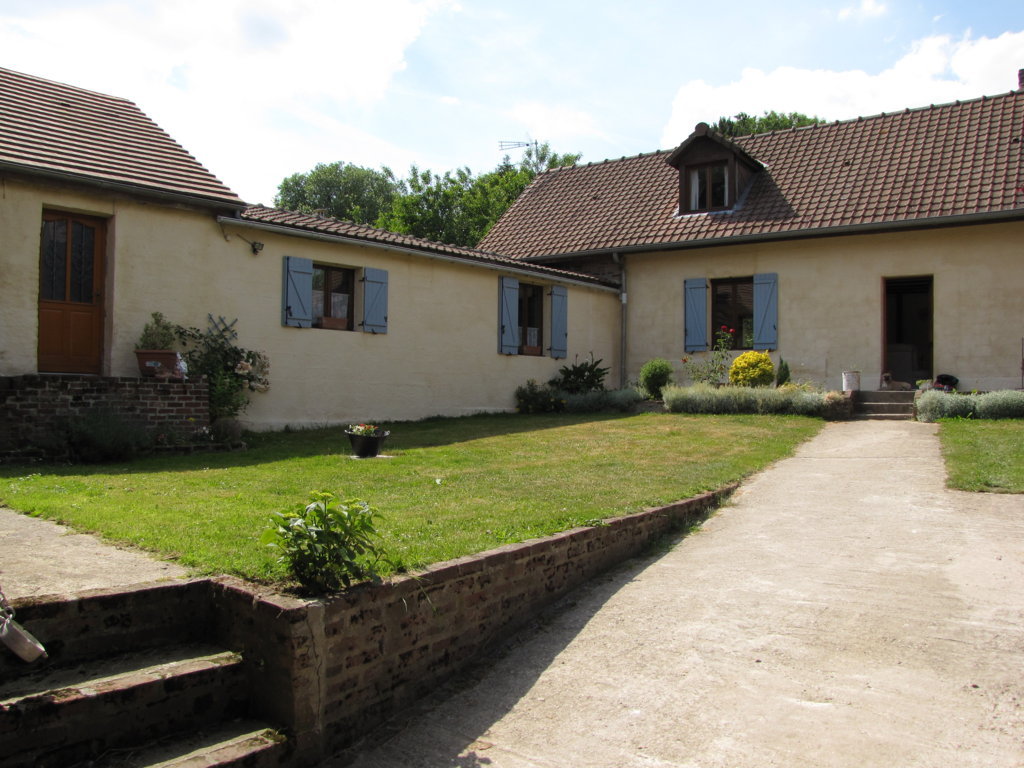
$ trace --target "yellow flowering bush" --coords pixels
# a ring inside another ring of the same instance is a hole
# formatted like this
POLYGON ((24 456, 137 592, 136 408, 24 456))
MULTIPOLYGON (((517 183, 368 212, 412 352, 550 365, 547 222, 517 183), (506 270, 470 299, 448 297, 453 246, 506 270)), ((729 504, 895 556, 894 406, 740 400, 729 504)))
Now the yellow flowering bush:
POLYGON ((775 374, 774 366, 768 353, 761 351, 748 351, 738 356, 733 362, 729 370, 729 380, 732 385, 754 387, 761 386, 768 386, 773 383, 775 374))

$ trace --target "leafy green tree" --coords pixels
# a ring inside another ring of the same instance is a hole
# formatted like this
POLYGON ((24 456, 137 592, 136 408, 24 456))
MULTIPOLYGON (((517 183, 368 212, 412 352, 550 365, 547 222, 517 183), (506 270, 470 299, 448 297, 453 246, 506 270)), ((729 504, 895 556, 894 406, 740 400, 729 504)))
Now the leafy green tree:
POLYGON ((753 116, 744 112, 738 113, 731 118, 722 117, 710 127, 715 131, 729 137, 745 136, 773 131, 813 125, 828 122, 816 116, 811 117, 798 112, 780 113, 774 111, 764 111, 763 116, 753 116))
POLYGON ((476 175, 467 167, 439 174, 412 165, 406 179, 397 179, 389 168, 382 167, 379 171, 341 162, 318 165, 307 173, 297 173, 281 181, 275 201, 277 207, 309 213, 322 211, 334 217, 440 242, 471 247, 476 245, 539 172, 563 166, 576 165, 580 154, 557 154, 545 143, 528 147, 519 163, 515 165, 507 155, 492 172, 476 175))
POLYGON ((446 243, 474 247, 540 171, 575 165, 581 157, 577 153, 557 154, 545 143, 529 147, 518 164, 513 164, 507 155, 493 171, 476 176, 468 167, 441 175, 413 166, 404 185, 404 193, 394 199, 391 209, 378 218, 377 225, 388 230, 446 243))
POLYGON ((275 201, 276 207, 307 213, 323 212, 333 217, 357 223, 373 225, 382 214, 389 210, 395 198, 403 192, 403 188, 390 169, 386 167, 376 170, 342 162, 317 164, 310 172, 293 174, 281 181, 275 201))

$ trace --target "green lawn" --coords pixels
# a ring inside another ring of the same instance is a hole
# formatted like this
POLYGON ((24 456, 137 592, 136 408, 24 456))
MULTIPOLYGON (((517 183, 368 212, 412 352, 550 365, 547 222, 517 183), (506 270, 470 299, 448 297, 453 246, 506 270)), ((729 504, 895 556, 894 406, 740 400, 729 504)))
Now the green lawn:
POLYGON ((950 487, 970 491, 1024 493, 1024 421, 1019 419, 989 420, 952 419, 940 421, 940 435, 948 473, 950 487))
POLYGON ((783 456, 822 427, 820 420, 799 417, 642 415, 624 416, 562 415, 492 415, 394 424, 384 452, 393 458, 352 460, 341 428, 250 435, 248 451, 149 458, 119 465, 0 467, 0 499, 4 505, 163 554, 203 573, 230 573, 257 580, 281 580, 284 573, 272 551, 258 541, 270 512, 296 507, 315 488, 366 499, 380 511, 381 544, 398 567, 413 568, 680 499, 736 481, 783 456))

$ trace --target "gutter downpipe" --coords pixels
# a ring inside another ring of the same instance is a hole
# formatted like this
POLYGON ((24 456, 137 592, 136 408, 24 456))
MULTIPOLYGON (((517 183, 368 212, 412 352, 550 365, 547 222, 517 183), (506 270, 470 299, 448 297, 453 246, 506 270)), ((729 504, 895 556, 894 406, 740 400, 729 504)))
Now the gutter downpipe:
POLYGON ((619 385, 622 389, 626 386, 627 378, 628 327, 627 320, 627 279, 625 266, 625 256, 620 252, 612 252, 612 261, 619 266, 620 270, 620 362, 619 371, 620 381, 619 385))

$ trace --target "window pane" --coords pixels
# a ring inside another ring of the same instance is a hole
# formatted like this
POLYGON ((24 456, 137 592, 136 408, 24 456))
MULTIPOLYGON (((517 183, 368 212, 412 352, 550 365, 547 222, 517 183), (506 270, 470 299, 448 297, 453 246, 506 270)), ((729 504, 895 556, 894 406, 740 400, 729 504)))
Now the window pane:
POLYGON ((95 244, 95 229, 79 222, 72 222, 72 239, 70 281, 69 292, 71 302, 92 303, 93 299, 94 250, 95 244))
POLYGON ((726 207, 726 169, 724 165, 717 165, 709 168, 710 184, 710 198, 709 207, 714 208, 726 207))
POLYGON ((45 300, 53 300, 62 301, 66 299, 65 281, 66 265, 67 225, 66 221, 43 221, 42 250, 40 268, 40 297, 45 300))
POLYGON ((712 337, 724 328, 732 331, 732 348, 737 349, 752 349, 753 335, 753 277, 748 278, 732 278, 712 281, 712 337))
POLYGON ((690 210, 699 210, 704 208, 705 190, 706 189, 704 169, 693 169, 690 174, 690 210))
POLYGON ((312 320, 315 325, 321 320, 324 314, 324 295, 325 273, 322 268, 314 267, 312 278, 312 320))

